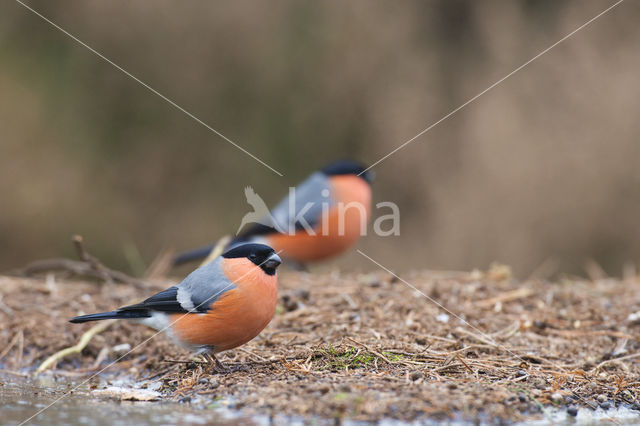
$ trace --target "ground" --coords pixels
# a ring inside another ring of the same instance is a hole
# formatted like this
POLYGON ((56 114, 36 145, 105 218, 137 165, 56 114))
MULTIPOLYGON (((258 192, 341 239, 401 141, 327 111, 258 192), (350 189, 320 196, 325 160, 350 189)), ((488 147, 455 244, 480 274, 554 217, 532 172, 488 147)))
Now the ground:
MULTIPOLYGON (((179 401, 225 401, 241 413, 366 420, 389 418, 404 420, 446 419, 517 421, 544 417, 550 407, 558 407, 572 414, 577 410, 606 409, 620 405, 640 409, 640 294, 640 277, 623 280, 565 278, 554 283, 543 280, 518 281, 512 277, 507 267, 497 266, 486 272, 444 272, 424 271, 402 274, 401 280, 385 272, 362 274, 329 273, 317 274, 283 270, 280 277, 279 306, 274 319, 258 338, 241 348, 221 354, 221 358, 233 371, 229 373, 207 372, 204 365, 162 335, 151 338, 154 330, 120 321, 95 336, 80 354, 67 356, 52 367, 53 374, 86 379, 122 355, 129 344, 135 349, 104 372, 120 372, 145 383, 157 382, 164 399, 179 401)), ((109 310, 139 300, 174 283, 167 279, 152 280, 143 285, 117 284, 65 279, 51 275, 42 278, 0 277, 0 366, 6 374, 30 374, 49 355, 77 343, 82 334, 95 324, 69 324, 68 319, 79 314, 109 310)))

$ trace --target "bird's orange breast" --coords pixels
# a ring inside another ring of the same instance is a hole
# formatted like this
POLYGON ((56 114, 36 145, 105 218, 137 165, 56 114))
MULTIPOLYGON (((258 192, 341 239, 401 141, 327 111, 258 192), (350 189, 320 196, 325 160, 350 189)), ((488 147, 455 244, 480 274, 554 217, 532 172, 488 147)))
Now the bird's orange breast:
POLYGON ((227 291, 212 305, 207 313, 201 314, 175 314, 171 316, 172 332, 177 339, 189 345, 196 346, 210 346, 216 352, 222 351, 234 348, 248 342, 258 335, 271 320, 275 312, 277 297, 277 280, 276 275, 270 276, 246 258, 240 259, 226 259, 222 266, 224 272, 228 279, 236 285, 234 289, 227 291))
POLYGON ((368 183, 358 176, 351 175, 335 176, 331 178, 332 191, 336 204, 329 209, 326 217, 322 217, 314 228, 315 236, 303 229, 293 235, 281 234, 275 234, 267 236, 267 243, 278 252, 282 251, 283 256, 300 262, 317 261, 339 254, 357 242, 367 225, 371 207, 371 189, 368 183))

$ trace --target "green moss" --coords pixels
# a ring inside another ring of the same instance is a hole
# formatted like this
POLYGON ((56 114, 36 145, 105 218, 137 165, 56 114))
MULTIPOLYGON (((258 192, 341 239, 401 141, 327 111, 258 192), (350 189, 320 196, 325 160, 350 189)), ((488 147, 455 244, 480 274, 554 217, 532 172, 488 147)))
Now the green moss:
POLYGON ((355 348, 349 348, 345 350, 339 350, 330 345, 328 348, 319 350, 318 357, 324 361, 325 365, 320 369, 343 370, 363 367, 373 362, 375 358, 375 355, 368 352, 359 351, 355 348))
POLYGON ((388 360, 393 362, 398 361, 403 359, 405 357, 401 354, 396 354, 392 352, 382 352, 382 353, 388 360))

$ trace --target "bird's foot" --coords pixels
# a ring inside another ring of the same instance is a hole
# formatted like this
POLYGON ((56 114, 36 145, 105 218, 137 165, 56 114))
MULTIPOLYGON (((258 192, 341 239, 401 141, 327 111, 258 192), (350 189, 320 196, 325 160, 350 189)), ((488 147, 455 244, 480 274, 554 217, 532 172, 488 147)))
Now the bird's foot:
POLYGON ((208 363, 208 364, 205 370, 208 373, 214 372, 219 373, 229 373, 233 371, 226 366, 213 354, 209 353, 206 353, 202 355, 208 363))

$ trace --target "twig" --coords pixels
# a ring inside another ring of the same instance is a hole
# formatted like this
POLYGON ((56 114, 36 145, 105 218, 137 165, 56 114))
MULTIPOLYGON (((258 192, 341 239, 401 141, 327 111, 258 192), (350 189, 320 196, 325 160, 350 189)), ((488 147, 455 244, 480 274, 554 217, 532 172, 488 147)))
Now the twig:
POLYGON ((455 364, 450 364, 435 368, 430 370, 430 372, 434 372, 437 373, 445 371, 450 369, 459 368, 461 367, 464 368, 464 365, 460 364, 456 364, 454 363, 455 364))
POLYGON ((87 252, 84 247, 83 241, 83 237, 79 235, 75 235, 72 237, 72 241, 76 250, 79 259, 85 262, 106 282, 111 284, 113 281, 112 277, 107 273, 106 268, 98 259, 87 252))
POLYGON ((14 336, 8 345, 0 354, 0 360, 6 356, 18 341, 23 330, 19 330, 14 336))
POLYGON ((80 353, 88 344, 93 337, 103 331, 117 321, 115 320, 107 320, 97 324, 85 332, 81 337, 79 341, 76 345, 66 348, 50 356, 43 362, 41 364, 36 371, 37 374, 49 368, 65 356, 76 353, 80 353))
POLYGON ((394 363, 381 353, 375 350, 374 350, 367 345, 363 343, 357 341, 349 337, 346 337, 346 339, 354 343, 363 347, 368 351, 376 355, 382 359, 389 364, 394 364, 394 363))
POLYGON ((14 375, 14 376, 23 377, 28 377, 30 376, 26 373, 24 373, 17 371, 8 370, 4 369, 0 369, 0 373, 14 375))
POLYGON ((630 359, 640 357, 640 353, 637 353, 633 354, 621 357, 615 358, 610 359, 602 362, 596 366, 596 370, 609 363, 616 361, 621 361, 630 359))
POLYGON ((540 280, 545 280, 552 276, 557 270, 560 265, 557 259, 552 257, 548 257, 530 273, 529 277, 524 281, 527 282, 531 281, 535 279, 540 280))
POLYGON ((168 359, 164 359, 159 362, 165 363, 180 364, 193 364, 208 365, 209 363, 204 361, 190 360, 180 360, 168 359))
POLYGON ((267 358, 261 356, 244 348, 241 347, 237 349, 247 354, 256 358, 261 361, 267 361, 267 358))
POLYGON ((456 332, 465 334, 472 337, 478 341, 482 343, 504 351, 500 346, 501 345, 497 343, 492 340, 488 340, 483 337, 461 327, 457 327, 455 330, 456 332))
POLYGON ((223 253, 225 248, 231 240, 231 236, 226 235, 221 238, 218 241, 207 257, 200 265, 201 267, 209 263, 214 260, 223 253))
POLYGON ((59 258, 45 259, 32 262, 23 268, 13 273, 22 276, 30 276, 41 272, 45 272, 53 270, 59 270, 71 272, 72 274, 100 279, 108 283, 115 282, 127 283, 133 285, 138 288, 146 288, 147 286, 145 282, 132 277, 122 272, 108 268, 101 263, 97 258, 86 251, 83 244, 83 240, 81 236, 75 235, 72 239, 80 261, 63 258, 59 258))
POLYGON ((462 363, 471 374, 474 374, 474 372, 470 367, 462 358, 459 354, 456 354, 456 358, 462 363))
POLYGON ((172 264, 172 259, 174 255, 174 251, 165 249, 160 252, 153 261, 145 273, 144 277, 148 280, 158 279, 162 279, 167 276, 172 264))
POLYGON ((587 274, 592 281, 596 281, 601 280, 607 278, 607 274, 604 270, 601 265, 600 265, 593 259, 588 259, 585 263, 584 267, 587 274))
POLYGON ((92 365, 91 369, 94 370, 98 369, 101 363, 105 360, 109 353, 109 348, 108 346, 104 346, 100 351, 93 364, 92 365))
MULTIPOLYGON (((23 268, 12 273, 21 276, 31 276, 38 273, 56 270, 67 271, 75 275, 83 276, 100 279, 104 279, 103 274, 93 269, 91 265, 83 261, 79 261, 63 258, 53 258, 35 261, 28 264, 23 268)), ((138 288, 147 288, 146 283, 142 281, 129 276, 122 272, 110 269, 105 267, 105 271, 113 281, 130 284, 138 288)))
POLYGON ((18 350, 17 369, 19 370, 22 366, 23 355, 24 349, 24 334, 23 330, 20 330, 18 334, 19 338, 18 339, 18 350))
POLYGON ((492 306, 499 302, 501 303, 515 300, 528 297, 534 294, 534 291, 530 288, 526 287, 522 287, 515 290, 506 292, 496 297, 491 298, 483 300, 476 302, 476 305, 482 308, 487 308, 492 306))
POLYGON ((13 310, 3 302, 3 299, 4 295, 2 294, 0 294, 0 310, 2 310, 5 314, 9 315, 13 315, 13 310))
POLYGON ((608 336, 622 339, 637 340, 639 339, 635 337, 621 332, 616 331, 602 330, 563 330, 549 329, 545 331, 549 334, 565 337, 579 337, 602 336, 608 336))

